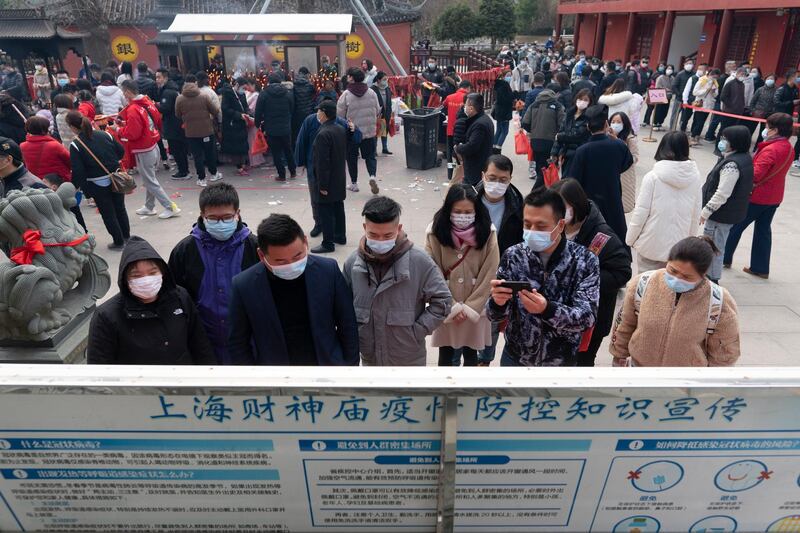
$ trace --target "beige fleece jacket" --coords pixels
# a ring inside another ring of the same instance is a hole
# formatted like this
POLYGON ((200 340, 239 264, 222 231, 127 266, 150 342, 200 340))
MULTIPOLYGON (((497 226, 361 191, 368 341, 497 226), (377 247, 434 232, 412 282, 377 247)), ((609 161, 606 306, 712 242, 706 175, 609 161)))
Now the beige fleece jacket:
POLYGON ((720 320, 713 335, 706 334, 710 293, 710 282, 706 281, 694 290, 682 294, 680 298, 665 284, 663 268, 650 279, 637 318, 634 307, 634 293, 637 287, 639 276, 634 277, 629 283, 621 311, 615 322, 609 351, 616 358, 632 358, 634 366, 733 366, 740 355, 740 343, 737 307, 733 298, 724 287, 723 305, 720 320))

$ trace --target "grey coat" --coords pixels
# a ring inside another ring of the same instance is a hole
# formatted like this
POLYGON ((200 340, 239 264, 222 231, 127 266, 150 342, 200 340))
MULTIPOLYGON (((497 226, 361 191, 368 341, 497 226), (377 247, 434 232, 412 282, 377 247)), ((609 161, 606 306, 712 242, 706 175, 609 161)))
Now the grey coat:
POLYGON ((379 284, 372 270, 357 251, 352 253, 344 265, 344 276, 352 291, 359 332, 359 343, 363 366, 426 366, 426 336, 431 334, 444 320, 450 312, 451 294, 440 270, 428 254, 416 247, 412 248, 398 259, 379 284))

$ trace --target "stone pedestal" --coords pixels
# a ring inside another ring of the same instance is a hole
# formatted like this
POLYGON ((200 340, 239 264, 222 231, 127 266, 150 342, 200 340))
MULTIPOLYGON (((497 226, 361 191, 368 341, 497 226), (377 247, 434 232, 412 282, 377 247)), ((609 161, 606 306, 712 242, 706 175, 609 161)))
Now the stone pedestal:
POLYGON ((95 309, 94 305, 72 319, 67 325, 57 331, 55 335, 49 339, 42 341, 24 341, 0 340, 0 363, 53 364, 85 364, 90 321, 95 309))

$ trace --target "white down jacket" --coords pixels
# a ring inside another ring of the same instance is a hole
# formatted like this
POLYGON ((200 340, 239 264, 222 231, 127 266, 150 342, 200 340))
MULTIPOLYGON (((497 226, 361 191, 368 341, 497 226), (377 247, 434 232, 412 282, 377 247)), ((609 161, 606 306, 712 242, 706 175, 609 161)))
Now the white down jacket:
POLYGON ((634 210, 627 229, 626 243, 647 259, 655 261, 666 261, 671 247, 684 238, 698 234, 702 203, 702 188, 703 182, 695 162, 691 160, 681 162, 664 160, 655 163, 653 169, 644 176, 634 210))
POLYGON ((597 103, 609 106, 608 113, 609 119, 614 113, 621 112, 626 114, 631 122, 634 133, 638 134, 640 123, 640 117, 643 100, 642 96, 626 90, 619 93, 608 95, 601 95, 597 103))
POLYGON ((105 85, 101 85, 96 88, 96 98, 99 105, 98 113, 104 115, 110 115, 118 113, 123 108, 127 105, 122 92, 118 86, 114 85, 107 86, 105 85))

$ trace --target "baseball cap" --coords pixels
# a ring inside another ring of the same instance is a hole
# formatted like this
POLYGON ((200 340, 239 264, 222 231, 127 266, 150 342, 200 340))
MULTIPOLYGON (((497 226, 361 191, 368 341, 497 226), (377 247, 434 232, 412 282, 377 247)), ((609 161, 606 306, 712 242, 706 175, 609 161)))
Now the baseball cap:
POLYGON ((9 138, 0 136, 0 156, 11 156, 16 162, 20 163, 24 160, 19 146, 15 141, 9 138))
POLYGON ((328 99, 324 99, 326 100, 321 101, 316 110, 322 110, 326 116, 331 117, 331 116, 336 117, 336 112, 337 106, 335 101, 328 99))

